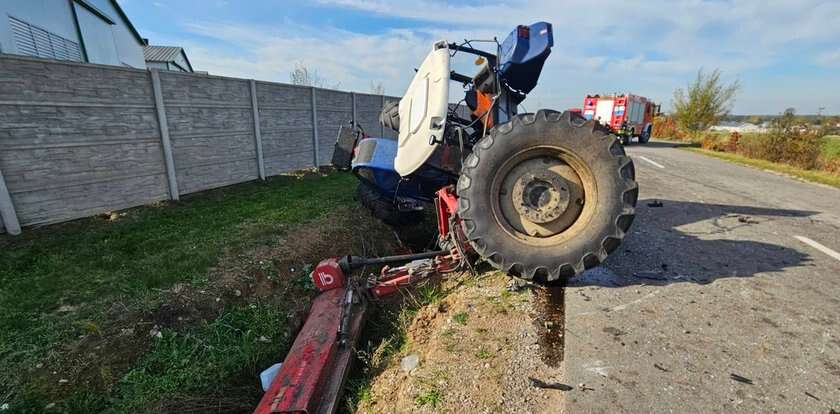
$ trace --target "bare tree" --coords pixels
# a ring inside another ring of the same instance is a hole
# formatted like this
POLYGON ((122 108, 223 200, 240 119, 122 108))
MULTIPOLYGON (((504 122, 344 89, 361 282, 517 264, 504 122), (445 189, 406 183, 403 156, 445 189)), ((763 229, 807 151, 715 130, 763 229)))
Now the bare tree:
POLYGON ((674 117, 679 129, 691 135, 700 133, 714 125, 722 118, 728 115, 740 86, 737 80, 727 85, 721 79, 721 73, 717 68, 708 75, 700 69, 695 80, 689 84, 686 90, 678 89, 674 92, 673 104, 674 108, 674 117))
POLYGON ((311 69, 301 62, 297 62, 295 65, 294 70, 290 72, 290 82, 295 85, 309 86, 321 88, 340 89, 340 82, 330 85, 326 85, 326 80, 319 75, 317 69, 311 69))
POLYGON ((370 86, 370 90, 372 94, 377 95, 384 95, 385 93, 385 88, 382 82, 380 81, 371 81, 370 86))
POLYGON ((323 81, 316 70, 310 70, 307 66, 300 62, 296 62, 294 68, 294 69, 290 74, 290 80, 292 84, 306 86, 313 86, 320 87, 323 85, 323 81))

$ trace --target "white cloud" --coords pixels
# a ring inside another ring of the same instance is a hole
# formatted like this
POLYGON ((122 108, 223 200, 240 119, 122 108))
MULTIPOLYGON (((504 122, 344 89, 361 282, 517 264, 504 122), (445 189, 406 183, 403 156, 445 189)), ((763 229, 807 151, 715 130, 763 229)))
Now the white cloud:
POLYGON ((819 54, 816 59, 817 63, 824 66, 831 67, 840 67, 840 48, 836 49, 827 51, 819 54))
POLYGON ((316 71, 329 84, 339 83, 342 89, 368 91, 371 81, 383 81, 387 93, 399 94, 405 86, 412 62, 416 65, 423 57, 431 46, 431 37, 417 32, 401 30, 391 30, 380 35, 366 35, 330 28, 320 28, 316 31, 306 27, 286 26, 283 31, 274 31, 270 28, 250 25, 230 24, 189 24, 186 29, 193 33, 223 41, 240 52, 229 53, 200 44, 187 44, 190 58, 196 68, 223 75, 286 82, 296 63, 301 63, 316 71))
MULTIPOLYGON (((622 0, 607 0, 596 3, 543 0, 510 0, 472 5, 456 5, 434 0, 317 0, 323 5, 356 10, 377 15, 413 19, 417 23, 412 29, 395 29, 369 34, 323 26, 311 27, 290 23, 271 27, 232 22, 195 22, 184 27, 190 32, 215 40, 211 42, 179 42, 187 48, 194 67, 216 74, 287 82, 296 61, 314 68, 331 83, 340 82, 343 89, 367 91, 372 81, 383 81, 388 94, 400 94, 433 41, 442 38, 455 41, 465 38, 503 38, 517 24, 544 20, 553 23, 555 45, 529 107, 546 106, 562 108, 576 106, 586 93, 608 91, 631 91, 656 98, 667 104, 674 88, 684 85, 699 68, 720 68, 728 79, 743 78, 757 70, 788 61, 793 53, 816 45, 836 43, 835 25, 840 19, 840 1, 816 1, 699 0, 626 2, 622 0)), ((773 86, 745 82, 743 105, 735 105, 738 112, 766 112, 758 98, 773 86)), ((827 66, 840 66, 840 49, 828 48, 826 52, 812 54, 812 62, 827 66)), ((840 111, 840 103, 836 101, 834 111, 840 111)))

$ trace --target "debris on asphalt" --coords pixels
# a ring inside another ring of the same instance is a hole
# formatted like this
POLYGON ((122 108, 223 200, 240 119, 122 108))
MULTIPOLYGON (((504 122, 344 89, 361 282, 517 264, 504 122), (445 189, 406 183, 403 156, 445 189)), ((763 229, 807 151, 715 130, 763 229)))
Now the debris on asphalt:
POLYGON ((658 208, 663 207, 663 203, 662 202, 658 200, 654 200, 654 201, 647 203, 647 206, 653 208, 658 208))
POLYGON ((653 363, 654 367, 664 372, 669 372, 671 371, 663 367, 657 363, 653 363))
POLYGON ((805 390, 805 395, 810 397, 818 401, 821 401, 820 398, 819 398, 812 394, 806 391, 805 390))
POLYGON ((532 386, 543 389, 553 389, 563 391, 569 391, 573 390, 573 387, 562 383, 549 383, 532 377, 528 377, 532 385, 532 386))
POLYGON ((736 381, 739 382, 752 385, 753 383, 754 382, 750 379, 734 373, 731 373, 730 376, 731 379, 736 381))
POLYGON ((400 365, 402 371, 408 373, 415 369, 419 364, 419 355, 415 354, 411 354, 403 358, 400 365))
POLYGON ((756 220, 755 220, 750 216, 738 216, 738 220, 740 223, 751 224, 755 224, 760 223, 756 220))

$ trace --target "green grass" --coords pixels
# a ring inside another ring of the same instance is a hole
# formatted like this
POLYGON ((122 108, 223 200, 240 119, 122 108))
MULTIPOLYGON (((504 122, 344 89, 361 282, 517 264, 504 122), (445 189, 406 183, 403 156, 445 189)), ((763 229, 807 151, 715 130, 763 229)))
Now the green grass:
MULTIPOLYGON (((318 178, 277 177, 268 181, 244 184, 183 197, 180 202, 167 202, 164 206, 133 209, 115 222, 94 218, 24 231, 22 237, 0 236, 0 374, 0 403, 39 399, 45 391, 26 382, 27 373, 39 363, 51 367, 61 359, 66 345, 82 335, 99 336, 113 319, 116 305, 139 311, 148 310, 161 299, 161 291, 179 283, 207 285, 207 272, 226 251, 237 251, 277 241, 284 232, 306 221, 316 219, 352 201, 353 177, 343 174, 332 174, 318 178)), ((276 333, 285 328, 285 318, 264 306, 255 308, 227 307, 220 318, 177 334, 167 331, 108 396, 82 388, 62 397, 62 412, 90 412, 106 406, 133 408, 176 391, 206 388, 242 370, 253 372, 257 363, 265 363, 266 348, 281 349, 285 343, 257 344, 252 339, 268 332, 276 333)), ((30 405, 24 402, 19 410, 25 412, 30 405)))
POLYGON ((442 392, 437 388, 435 387, 419 393, 415 399, 415 404, 418 406, 429 406, 433 408, 437 407, 442 403, 443 397, 442 392))
POLYGON ((826 159, 840 158, 840 135, 828 135, 823 138, 823 143, 821 147, 821 156, 826 159))
POLYGON ((482 347, 475 354, 476 358, 481 359, 489 359, 493 357, 493 354, 489 351, 482 347))
MULTIPOLYGON (((238 372, 256 381, 260 370, 279 360, 278 348, 285 352, 290 343, 282 334, 288 331, 286 316, 280 307, 254 306, 235 307, 214 320, 196 327, 183 334, 168 330, 163 332, 163 336, 141 360, 119 383, 115 405, 120 412, 141 412, 161 396, 200 393, 212 388, 238 372)), ((254 386, 251 393, 255 400, 259 397, 258 389, 254 386)))
POLYGON ((466 325, 467 321, 468 321, 469 315, 465 312, 461 312, 454 314, 452 317, 453 321, 461 325, 466 325))
POLYGON ((812 170, 807 170, 780 163, 776 163, 764 160, 744 157, 736 154, 706 150, 698 148, 686 147, 684 149, 743 165, 779 172, 800 178, 806 180, 840 188, 840 176, 835 175, 827 172, 812 170))

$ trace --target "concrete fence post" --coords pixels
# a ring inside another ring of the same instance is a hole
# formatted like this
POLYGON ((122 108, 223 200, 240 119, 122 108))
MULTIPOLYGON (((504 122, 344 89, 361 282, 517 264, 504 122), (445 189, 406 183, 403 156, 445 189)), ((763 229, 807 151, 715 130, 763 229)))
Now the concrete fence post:
POLYGON ((313 139, 314 165, 316 168, 320 166, 319 151, 319 146, 318 125, 317 116, 316 87, 310 87, 311 93, 311 109, 312 117, 313 139))
POLYGON ((255 80, 251 79, 250 82, 250 89, 252 105, 254 125, 255 143, 259 177, 262 181, 266 179, 262 144, 260 123, 256 85, 255 80))
POLYGON ((356 124, 357 119, 356 116, 356 96, 355 92, 351 92, 351 113, 352 119, 351 117, 354 127, 356 124))
POLYGON ((1 170, 0 172, 0 216, 2 219, 7 232, 12 235, 17 235, 21 234, 21 227, 12 201, 1 170))
POLYGON ((159 126, 162 146, 169 185, 170 198, 173 200, 179 200, 179 192, 169 132, 163 99, 160 80, 159 70, 153 69, 150 72, 151 76, 159 126))
MULTIPOLYGON (((382 96, 381 94, 381 100, 380 113, 384 108, 386 101, 384 93, 382 96)), ((380 123, 380 136, 383 137, 385 136, 385 129, 384 124, 380 123)))

